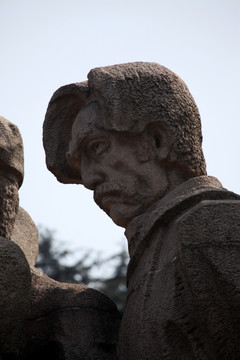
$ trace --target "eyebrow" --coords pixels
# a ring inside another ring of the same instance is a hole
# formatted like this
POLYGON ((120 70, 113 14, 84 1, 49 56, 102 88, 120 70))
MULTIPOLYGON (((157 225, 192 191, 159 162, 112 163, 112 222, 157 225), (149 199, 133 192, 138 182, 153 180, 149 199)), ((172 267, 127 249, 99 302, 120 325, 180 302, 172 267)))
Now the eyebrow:
POLYGON ((75 143, 76 145, 72 152, 72 153, 76 153, 79 156, 81 152, 86 144, 87 143, 92 140, 97 139, 97 138, 106 136, 105 132, 100 133, 94 133, 94 128, 97 130, 104 131, 104 129, 105 128, 96 126, 93 128, 91 128, 81 132, 80 135, 77 136, 77 140, 75 143))
POLYGON ((78 134, 77 139, 77 141, 76 141, 78 148, 79 148, 83 147, 85 142, 90 138, 93 133, 93 131, 89 129, 87 131, 81 132, 80 137, 78 134))

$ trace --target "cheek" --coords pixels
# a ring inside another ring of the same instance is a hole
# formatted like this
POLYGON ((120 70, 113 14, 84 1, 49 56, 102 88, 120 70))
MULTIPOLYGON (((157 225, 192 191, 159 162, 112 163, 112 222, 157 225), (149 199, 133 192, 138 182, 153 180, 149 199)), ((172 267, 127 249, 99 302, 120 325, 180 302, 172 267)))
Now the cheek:
POLYGON ((109 165, 112 169, 117 170, 124 172, 128 169, 128 165, 126 161, 126 158, 125 160, 123 159, 113 159, 113 160, 109 165))
MULTIPOLYGON (((146 203, 155 199, 157 199, 163 195, 168 187, 168 180, 165 173, 161 174, 161 171, 154 172, 154 169, 145 169, 146 171, 138 172, 138 173, 135 178, 135 188, 137 189, 137 193, 144 199, 145 199, 146 203)), ((140 169, 141 171, 141 166, 140 169)))
POLYGON ((132 148, 127 147, 123 144, 118 143, 116 144, 112 144, 112 146, 109 152, 105 154, 103 158, 102 159, 104 163, 108 164, 108 166, 116 170, 120 170, 124 173, 128 174, 133 172, 135 168, 138 168, 139 164, 141 167, 141 165, 135 155, 132 148))

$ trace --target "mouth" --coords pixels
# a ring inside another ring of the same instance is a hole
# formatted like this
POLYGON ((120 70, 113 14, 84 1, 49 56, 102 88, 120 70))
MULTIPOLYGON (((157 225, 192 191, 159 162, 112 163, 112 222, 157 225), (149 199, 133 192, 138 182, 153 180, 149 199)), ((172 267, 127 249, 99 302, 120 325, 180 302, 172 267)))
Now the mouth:
POLYGON ((122 192, 122 188, 119 183, 117 184, 113 182, 106 182, 102 184, 98 186, 97 186, 94 192, 94 200, 97 204, 98 206, 103 207, 101 206, 108 207, 108 205, 112 203, 116 203, 121 197, 122 192))
POLYGON ((134 205, 136 202, 136 196, 135 192, 128 187, 123 183, 119 181, 106 182, 97 186, 94 192, 94 200, 98 206, 108 214, 112 209, 112 207, 118 205, 118 206, 125 205, 134 205))

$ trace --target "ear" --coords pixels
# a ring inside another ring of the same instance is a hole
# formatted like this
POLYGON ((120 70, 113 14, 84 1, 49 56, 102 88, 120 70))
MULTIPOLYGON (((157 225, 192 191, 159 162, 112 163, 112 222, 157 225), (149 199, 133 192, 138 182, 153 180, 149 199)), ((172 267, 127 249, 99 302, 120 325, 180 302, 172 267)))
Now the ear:
POLYGON ((165 127, 154 124, 154 125, 149 128, 149 137, 150 147, 153 154, 155 154, 156 159, 157 159, 161 162, 165 161, 169 159, 172 148, 173 142, 174 144, 174 137, 171 131, 165 127))

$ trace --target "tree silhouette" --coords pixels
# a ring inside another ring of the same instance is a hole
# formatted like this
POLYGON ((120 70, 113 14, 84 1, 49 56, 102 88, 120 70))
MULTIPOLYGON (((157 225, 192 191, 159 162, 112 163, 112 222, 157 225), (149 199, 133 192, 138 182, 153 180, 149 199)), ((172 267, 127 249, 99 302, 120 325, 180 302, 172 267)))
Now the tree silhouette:
POLYGON ((36 266, 40 270, 53 279, 61 282, 85 284, 86 285, 91 286, 101 291, 114 301, 120 311, 123 311, 125 302, 126 292, 125 279, 128 260, 128 255, 125 249, 123 248, 116 254, 104 259, 96 252, 85 249, 79 252, 79 258, 69 265, 63 261, 73 253, 67 249, 61 250, 57 249, 56 242, 53 231, 41 228, 39 232, 39 255, 36 266), (107 267, 107 276, 100 276, 95 274, 103 274, 102 268, 103 269, 107 267))

